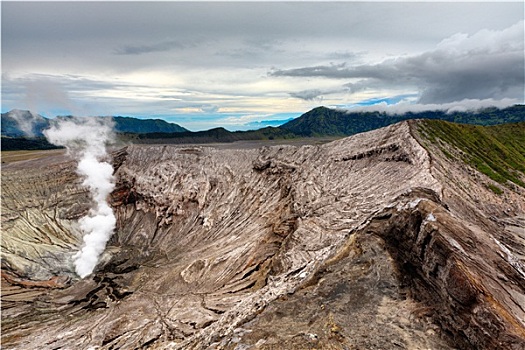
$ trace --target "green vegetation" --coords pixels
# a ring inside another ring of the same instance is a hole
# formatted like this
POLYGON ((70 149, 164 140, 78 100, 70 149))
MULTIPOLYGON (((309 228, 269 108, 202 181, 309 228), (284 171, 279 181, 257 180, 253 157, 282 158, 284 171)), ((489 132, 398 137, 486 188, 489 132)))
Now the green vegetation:
POLYGON ((499 195, 503 194, 503 190, 502 190, 498 187, 492 184, 488 184, 487 187, 489 189, 495 193, 495 194, 499 195))
MULTIPOLYGON (((506 185, 508 181, 525 188, 524 180, 525 176, 525 122, 492 126, 466 125, 434 120, 426 120, 419 123, 419 132, 433 144, 437 144, 441 141, 454 147, 459 150, 460 158, 493 180, 501 184, 506 185)), ((502 191, 499 187, 489 185, 491 190, 498 194, 502 191)), ((444 156, 451 157, 450 151, 444 156)))
POLYGON ((452 160, 454 159, 454 156, 449 153, 444 147, 440 147, 441 152, 449 159, 452 160))

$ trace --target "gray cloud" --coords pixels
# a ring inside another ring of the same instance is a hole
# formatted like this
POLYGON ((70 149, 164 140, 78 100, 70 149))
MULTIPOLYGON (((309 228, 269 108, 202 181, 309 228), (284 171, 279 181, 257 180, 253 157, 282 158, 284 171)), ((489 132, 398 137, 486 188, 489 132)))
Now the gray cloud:
POLYGON ((496 27, 501 29, 510 21, 516 21, 523 17, 523 4, 502 5, 495 3, 449 3, 445 4, 429 3, 409 3, 309 2, 303 3, 269 2, 5 2, 2 6, 2 26, 9 29, 9 36, 18 39, 28 38, 47 41, 90 38, 96 35, 100 38, 114 37, 130 39, 122 42, 155 42, 155 38, 164 38, 170 33, 182 38, 206 35, 216 37, 237 36, 262 37, 272 39, 311 37, 360 37, 371 40, 382 38, 389 40, 419 40, 431 37, 438 40, 458 32, 469 32, 471 28, 496 27), (468 20, 464 15, 469 12, 468 20))
POLYGON ((319 66, 298 68, 283 70, 276 69, 269 72, 269 76, 280 77, 286 76, 293 77, 318 77, 341 78, 350 78, 362 76, 358 71, 359 70, 347 68, 345 62, 337 65, 333 64, 326 66, 321 65, 319 66))
POLYGON ((347 89, 349 93, 355 93, 366 90, 368 88, 378 88, 385 87, 384 83, 380 80, 376 79, 362 79, 357 82, 353 83, 347 83, 342 86, 347 89))
POLYGON ((147 45, 128 45, 115 49, 114 53, 118 55, 138 55, 147 53, 158 52, 162 52, 169 51, 175 49, 184 49, 188 47, 188 45, 175 40, 169 40, 147 45))
POLYGON ((391 115, 402 114, 409 112, 440 111, 445 111, 448 113, 459 111, 476 111, 485 108, 491 107, 504 108, 520 103, 520 99, 511 99, 505 98, 500 100, 492 99, 467 99, 454 102, 446 103, 417 104, 404 102, 404 101, 394 104, 381 103, 367 106, 356 106, 348 109, 349 112, 366 112, 375 111, 384 112, 391 115))
POLYGON ((284 70, 273 70, 269 74, 276 77, 318 77, 342 79, 359 78, 357 82, 343 85, 353 92, 361 91, 366 88, 377 88, 395 86, 414 86, 421 92, 420 103, 442 103, 467 99, 510 98, 523 98, 525 82, 524 21, 522 21, 502 31, 493 31, 483 30, 473 35, 458 34, 444 40, 433 50, 422 54, 385 61, 378 64, 349 67, 343 64, 307 67, 284 70))
POLYGON ((523 47, 515 47, 516 35, 502 36, 504 29, 523 19, 524 3, 350 2, 111 2, 52 2, 2 1, 1 22, 2 68, 2 108, 26 108, 29 100, 38 101, 39 113, 51 115, 61 100, 68 109, 76 108, 90 114, 179 115, 186 113, 233 113, 262 114, 302 112, 315 106, 322 97, 324 105, 358 103, 359 93, 349 97, 348 92, 365 92, 364 99, 417 92, 422 101, 447 101, 453 99, 515 97, 521 93, 523 47), (288 102, 291 95, 298 98, 292 105, 288 102), (75 105, 68 107, 67 98, 75 105), (270 67, 279 67, 269 73, 270 67))
POLYGON ((213 105, 204 105, 199 107, 203 112, 208 113, 215 113, 219 111, 219 106, 213 105))
POLYGON ((316 89, 312 89, 314 90, 306 90, 293 93, 290 93, 290 96, 308 101, 316 99, 323 95, 323 91, 316 89))
POLYGON ((236 65, 240 64, 244 66, 254 65, 256 63, 271 62, 277 57, 281 56, 287 52, 284 48, 285 43, 281 40, 254 37, 245 40, 241 40, 237 43, 233 43, 228 46, 222 46, 217 48, 216 57, 223 57, 234 60, 236 65))
MULTIPOLYGON (((523 4, 469 3, 409 3, 310 2, 300 3, 216 2, 209 3, 195 2, 3 2, 2 7, 2 62, 4 71, 24 65, 39 68, 77 69, 82 70, 135 69, 139 67, 159 67, 173 62, 172 49, 206 38, 215 52, 228 52, 235 49, 254 48, 250 43, 258 43, 262 56, 269 43, 286 42, 286 54, 274 55, 272 65, 282 67, 300 63, 303 58, 297 53, 306 49, 319 54, 326 53, 329 60, 350 59, 346 55, 348 51, 369 52, 377 51, 401 53, 425 47, 457 32, 471 33, 482 28, 503 29, 510 22, 523 18, 523 4), (151 60, 138 60, 137 56, 149 56, 151 60), (134 56, 126 61, 122 57, 134 56), (467 21, 464 12, 470 14, 467 21), (153 55, 140 55, 147 52, 153 55)), ((206 45, 198 45, 185 56, 176 58, 191 66, 201 63, 208 65, 220 63, 210 57, 206 45)), ((251 55, 252 64, 257 64, 257 55, 251 55)), ((315 65, 322 62, 308 62, 315 65)))
POLYGON ((335 52, 330 52, 326 54, 326 58, 329 59, 352 61, 361 57, 365 54, 365 52, 361 52, 341 51, 333 51, 335 52))
POLYGON ((340 87, 342 88, 334 89, 312 89, 289 93, 290 97, 298 98, 307 101, 317 101, 321 102, 324 98, 324 96, 341 93, 347 93, 351 90, 345 86, 340 87))

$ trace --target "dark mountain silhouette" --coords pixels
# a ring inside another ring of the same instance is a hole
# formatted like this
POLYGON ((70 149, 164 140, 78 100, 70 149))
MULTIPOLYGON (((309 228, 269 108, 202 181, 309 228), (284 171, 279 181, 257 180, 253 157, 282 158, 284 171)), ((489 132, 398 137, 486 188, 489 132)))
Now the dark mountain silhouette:
MULTIPOLYGON (((15 109, 1 115, 1 135, 12 137, 43 137, 43 131, 50 126, 53 120, 28 111, 15 109)), ((115 131, 119 133, 145 133, 166 132, 170 133, 177 132, 187 132, 188 130, 175 123, 169 123, 160 119, 141 119, 130 117, 114 116, 116 117, 101 117, 104 118, 112 118, 115 123, 115 131)), ((72 118, 71 116, 62 116, 57 118, 63 119, 72 118)))
POLYGON ((15 109, 1 115, 1 136, 14 137, 43 137, 42 131, 49 127, 49 120, 38 114, 33 113, 29 111, 15 109))
POLYGON ((359 133, 373 130, 405 120, 416 119, 426 119, 441 120, 465 124, 492 125, 521 122, 525 121, 525 105, 516 105, 504 109, 488 108, 475 112, 459 112, 449 113, 442 111, 409 112, 404 114, 392 115, 381 112, 350 112, 346 110, 331 109, 324 107, 318 107, 278 127, 268 127, 257 130, 231 132, 221 128, 217 128, 205 131, 177 133, 153 133, 137 135, 127 135, 126 139, 139 143, 171 143, 176 144, 195 143, 230 142, 249 140, 262 140, 285 139, 305 137, 338 137, 349 136, 359 133))
POLYGON ((484 109, 474 112, 458 112, 448 113, 444 111, 436 111, 412 112, 390 115, 383 112, 350 112, 347 110, 332 109, 324 107, 318 107, 287 123, 278 128, 286 130, 300 136, 312 137, 319 136, 348 136, 359 133, 376 129, 405 120, 414 119, 435 119, 465 124, 492 125, 507 123, 515 123, 525 121, 525 105, 516 105, 505 109, 489 108, 484 109))
POLYGON ((126 132, 131 133, 145 133, 168 132, 172 133, 183 132, 188 132, 188 130, 175 123, 170 123, 165 121, 161 119, 141 119, 130 117, 115 116, 113 119, 115 122, 115 130, 122 133, 126 132))
POLYGON ((224 143, 240 141, 259 140, 264 140, 287 139, 297 138, 297 135, 287 130, 273 127, 268 127, 256 130, 246 131, 239 131, 231 132, 221 127, 203 131, 194 132, 168 133, 131 134, 133 133, 122 134, 121 138, 127 141, 138 143, 162 143, 177 144, 200 143, 224 143))
MULTIPOLYGON (((43 130, 49 128, 54 119, 49 119, 26 110, 21 110, 15 109, 1 115, 1 122, 2 150, 33 150, 58 148, 47 141, 43 134, 43 130)), ((188 130, 175 123, 169 123, 160 119, 141 119, 129 117, 115 116, 117 117, 101 117, 104 118, 112 118, 115 123, 115 131, 118 133, 143 134, 165 132, 169 133, 188 132, 188 130)), ((71 116, 61 116, 57 119, 63 119, 72 118, 71 116)))

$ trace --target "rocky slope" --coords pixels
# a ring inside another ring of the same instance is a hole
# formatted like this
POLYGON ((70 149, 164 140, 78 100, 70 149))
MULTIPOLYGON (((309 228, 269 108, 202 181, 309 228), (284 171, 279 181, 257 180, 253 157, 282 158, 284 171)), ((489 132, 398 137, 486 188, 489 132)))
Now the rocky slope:
POLYGON ((405 122, 319 146, 275 146, 256 149, 220 149, 205 147, 131 146, 112 153, 118 184, 110 199, 118 218, 118 227, 95 273, 82 281, 75 276, 70 259, 81 243, 76 220, 87 212, 91 201, 74 171, 75 162, 63 156, 9 164, 2 168, 2 347, 6 349, 315 349, 525 349, 525 190, 519 186, 502 186, 500 195, 487 187, 494 181, 453 156, 458 151, 451 145, 429 142, 423 122, 405 122))

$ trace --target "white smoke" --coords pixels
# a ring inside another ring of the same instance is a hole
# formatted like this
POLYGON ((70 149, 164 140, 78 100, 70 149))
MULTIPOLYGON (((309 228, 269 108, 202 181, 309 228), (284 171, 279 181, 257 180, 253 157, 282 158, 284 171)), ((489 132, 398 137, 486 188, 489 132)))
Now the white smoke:
POLYGON ((83 245, 81 249, 74 257, 75 271, 82 279, 92 273, 114 230, 116 223, 116 219, 112 210, 106 200, 108 196, 114 188, 113 167, 103 159, 107 157, 106 144, 114 139, 113 120, 106 118, 69 118, 55 121, 50 129, 44 131, 46 138, 55 145, 65 146, 70 154, 79 160, 77 171, 84 179, 83 184, 88 188, 95 203, 89 214, 78 221, 83 234, 83 245))

